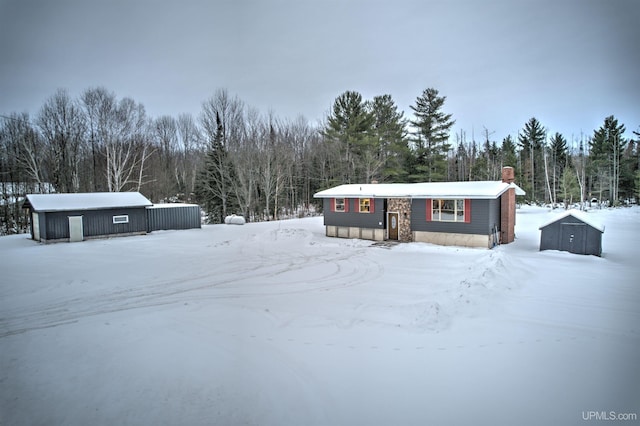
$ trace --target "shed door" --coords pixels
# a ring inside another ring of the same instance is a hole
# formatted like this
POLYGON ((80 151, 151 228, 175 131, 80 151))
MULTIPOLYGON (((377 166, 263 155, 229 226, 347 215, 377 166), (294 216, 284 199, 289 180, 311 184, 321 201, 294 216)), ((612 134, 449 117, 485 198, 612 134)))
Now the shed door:
POLYGON ((560 250, 567 251, 573 253, 582 254, 586 254, 586 225, 583 223, 561 223, 561 237, 560 250))
POLYGON ((68 216, 69 224, 69 242, 76 242, 83 241, 83 216, 68 216))
POLYGON ((39 217, 39 213, 35 212, 32 212, 32 235, 34 240, 39 241, 40 241, 40 232, 39 217))
POLYGON ((388 239, 391 240, 398 240, 398 213, 388 213, 387 219, 388 227, 388 239))

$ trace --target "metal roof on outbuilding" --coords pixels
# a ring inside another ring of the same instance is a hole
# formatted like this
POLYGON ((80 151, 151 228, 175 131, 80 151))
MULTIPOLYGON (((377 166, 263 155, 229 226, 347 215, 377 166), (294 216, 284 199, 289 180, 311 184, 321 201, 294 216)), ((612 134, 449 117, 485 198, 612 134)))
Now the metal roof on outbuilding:
POLYGON ((146 207, 153 205, 150 201, 139 192, 99 192, 95 193, 76 193, 54 194, 27 194, 23 208, 30 208, 34 211, 39 212, 45 212, 64 211, 71 210, 75 211, 86 210, 95 210, 117 208, 146 207))
POLYGON ((584 223, 590 226, 603 233, 605 229, 604 225, 597 222, 592 218, 588 217, 586 213, 575 209, 571 209, 566 211, 562 214, 555 217, 539 227, 540 230, 556 222, 569 216, 572 216, 584 223))

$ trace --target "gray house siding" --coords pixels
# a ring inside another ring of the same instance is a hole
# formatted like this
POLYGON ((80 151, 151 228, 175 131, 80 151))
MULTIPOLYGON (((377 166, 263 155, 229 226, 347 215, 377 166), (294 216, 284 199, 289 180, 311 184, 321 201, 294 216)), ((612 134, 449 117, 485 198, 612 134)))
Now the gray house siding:
POLYGON ((40 222, 45 224, 44 230, 41 225, 41 238, 47 240, 60 240, 69 238, 69 216, 83 216, 83 236, 88 237, 107 236, 120 234, 145 233, 147 229, 147 220, 145 208, 141 208, 127 208, 96 210, 64 211, 40 213, 46 218, 40 222), (113 217, 117 215, 128 215, 129 223, 121 223, 113 224, 113 217))
POLYGON ((164 206, 160 205, 147 208, 147 231, 150 232, 158 230, 171 230, 186 229, 201 228, 201 218, 200 207, 197 205, 183 205, 179 206, 171 205, 164 206))
POLYGON ((347 199, 348 203, 348 212, 334 212, 331 208, 332 199, 328 198, 323 198, 324 226, 330 226, 353 227, 363 228, 380 229, 384 229, 386 225, 385 221, 386 199, 374 198, 374 213, 360 213, 358 204, 360 199, 354 198, 347 199))
POLYGON ((499 199, 471 199, 471 219, 470 223, 460 222, 449 222, 427 221, 427 211, 426 213, 427 200, 423 199, 413 199, 411 211, 411 231, 435 232, 465 234, 490 235, 494 225, 500 226, 500 207, 499 199))
POLYGON ((567 251, 572 253, 601 256, 602 252, 602 232, 577 218, 570 215, 544 226, 541 230, 540 250, 554 250, 567 251))
POLYGON ((488 204, 488 219, 489 233, 491 233, 495 230, 500 231, 501 225, 501 197, 493 200, 475 200, 478 201, 486 201, 488 204))

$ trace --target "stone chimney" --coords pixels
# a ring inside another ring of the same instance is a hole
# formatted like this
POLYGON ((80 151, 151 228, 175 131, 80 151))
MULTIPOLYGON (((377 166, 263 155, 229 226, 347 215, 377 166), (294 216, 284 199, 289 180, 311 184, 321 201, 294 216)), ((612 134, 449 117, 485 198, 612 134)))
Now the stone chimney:
MULTIPOLYGON (((515 192, 515 188, 510 188, 501 195, 501 234, 500 232, 501 239, 500 244, 507 244, 513 242, 515 238, 515 217, 516 213, 515 192)), ((507 166, 502 168, 502 182, 510 184, 514 182, 514 168, 507 166)))

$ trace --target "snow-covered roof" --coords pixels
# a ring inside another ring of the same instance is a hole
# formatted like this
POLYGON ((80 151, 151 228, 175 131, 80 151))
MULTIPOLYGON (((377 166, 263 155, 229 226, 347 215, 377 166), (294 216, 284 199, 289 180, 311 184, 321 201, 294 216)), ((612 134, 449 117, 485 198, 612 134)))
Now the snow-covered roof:
POLYGON ((152 204, 148 199, 138 192, 98 192, 94 193, 76 193, 54 194, 28 194, 24 207, 30 206, 34 211, 45 212, 75 210, 89 210, 128 207, 142 207, 151 206, 152 204))
POLYGON ((514 184, 510 184, 499 181, 466 181, 464 182, 411 183, 363 184, 346 184, 331 188, 314 194, 314 198, 360 198, 364 197, 383 198, 462 198, 485 199, 495 199, 508 189, 514 187, 518 196, 526 194, 521 188, 514 184))
POLYGON ((599 223, 592 218, 588 217, 586 213, 575 209, 570 209, 548 221, 538 228, 541 229, 566 217, 572 216, 587 224, 603 233, 605 229, 604 225, 599 223))
POLYGON ((511 183, 509 186, 515 189, 515 194, 518 196, 522 196, 526 195, 526 191, 525 191, 520 187, 514 183, 511 183))
POLYGON ((183 207, 188 207, 199 206, 198 204, 180 203, 161 203, 157 204, 153 204, 153 205, 148 207, 148 208, 153 209, 176 208, 183 207))

